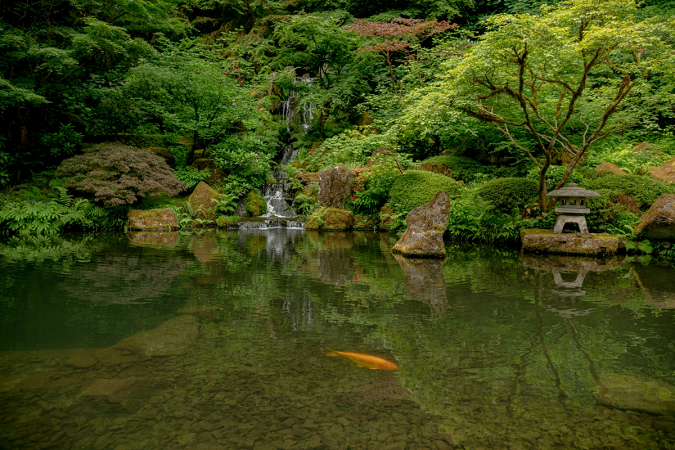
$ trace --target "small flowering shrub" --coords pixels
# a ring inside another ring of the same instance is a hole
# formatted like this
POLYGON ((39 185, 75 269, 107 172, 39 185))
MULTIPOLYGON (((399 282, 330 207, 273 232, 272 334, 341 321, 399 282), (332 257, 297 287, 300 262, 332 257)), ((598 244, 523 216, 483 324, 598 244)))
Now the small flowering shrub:
POLYGON ((377 159, 376 162, 369 167, 364 167, 355 169, 356 178, 354 192, 352 199, 351 205, 354 212, 368 215, 376 213, 383 204, 387 201, 391 187, 395 177, 399 172, 395 162, 390 158, 386 159, 377 159))
POLYGON ((95 201, 107 206, 130 205, 138 201, 141 197, 165 195, 171 197, 186 189, 185 183, 178 180, 163 158, 152 153, 132 147, 114 143, 96 145, 87 153, 64 160, 54 174, 64 179, 64 186, 92 195, 95 201))

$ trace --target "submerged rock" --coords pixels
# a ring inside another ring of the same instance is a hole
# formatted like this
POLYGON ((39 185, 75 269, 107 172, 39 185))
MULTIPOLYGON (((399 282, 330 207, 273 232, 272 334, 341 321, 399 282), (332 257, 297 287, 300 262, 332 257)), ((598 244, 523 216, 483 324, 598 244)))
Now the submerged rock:
POLYGON ((445 252, 443 240, 443 234, 447 226, 450 207, 449 194, 445 191, 438 191, 428 204, 422 205, 409 212, 406 218, 407 229, 391 251, 409 257, 445 258, 445 252))
POLYGON ((122 403, 127 400, 134 399, 137 393, 148 388, 152 383, 153 379, 150 377, 142 378, 106 379, 97 379, 80 394, 84 397, 89 397, 102 398, 114 403, 122 403))
POLYGON ((131 209, 128 214, 128 225, 131 230, 176 230, 180 228, 178 220, 175 213, 172 209, 166 208, 164 209, 159 209, 143 210, 131 209))
POLYGON ((650 208, 640 219, 634 230, 636 236, 642 234, 643 237, 657 239, 675 239, 675 194, 663 194, 654 202, 650 208))
POLYGON ((197 185, 187 201, 190 205, 192 211, 196 218, 207 219, 211 220, 215 218, 215 214, 214 209, 220 200, 222 196, 207 184, 201 180, 197 185))
POLYGON ((615 255, 619 249, 620 237, 602 233, 590 233, 586 234, 576 233, 566 233, 554 234, 552 230, 532 229, 521 230, 520 234, 523 252, 544 253, 553 253, 587 255, 615 255))
POLYGON ((596 393, 600 401, 605 404, 618 408, 639 410, 657 414, 675 411, 675 387, 662 381, 644 379, 618 374, 607 373, 599 375, 599 384, 596 393))
POLYGON ((348 210, 329 207, 323 207, 316 210, 309 219, 305 226, 305 229, 312 230, 345 230, 353 228, 354 218, 353 213, 348 210))
POLYGON ((136 362, 140 360, 158 356, 166 356, 183 354, 193 345, 197 343, 199 332, 199 324, 197 318, 191 315, 182 315, 161 324, 155 329, 139 333, 123 340, 111 347, 99 350, 95 353, 95 357, 104 365, 113 365, 136 362))
POLYGON ((341 164, 332 168, 322 171, 319 176, 319 183, 320 187, 319 196, 319 206, 341 209, 345 207, 346 203, 351 197, 354 191, 354 183, 355 177, 353 171, 341 164))

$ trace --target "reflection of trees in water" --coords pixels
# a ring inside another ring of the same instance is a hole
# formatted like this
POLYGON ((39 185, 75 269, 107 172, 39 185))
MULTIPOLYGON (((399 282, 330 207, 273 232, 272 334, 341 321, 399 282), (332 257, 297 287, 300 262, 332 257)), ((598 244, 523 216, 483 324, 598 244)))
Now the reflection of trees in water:
POLYGON ((98 303, 115 304, 125 304, 144 303, 160 296, 167 290, 178 275, 188 267, 188 261, 177 256, 170 258, 157 258, 138 256, 129 256, 107 255, 96 258, 90 263, 86 265, 81 265, 71 269, 63 281, 56 286, 56 290, 67 293, 70 298, 98 303))

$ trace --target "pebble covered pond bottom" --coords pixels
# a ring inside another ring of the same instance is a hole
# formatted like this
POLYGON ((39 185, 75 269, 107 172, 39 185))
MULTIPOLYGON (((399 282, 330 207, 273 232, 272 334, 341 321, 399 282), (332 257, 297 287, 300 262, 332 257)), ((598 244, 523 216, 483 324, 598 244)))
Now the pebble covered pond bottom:
POLYGON ((675 271, 669 266, 637 261, 520 256, 512 251, 450 247, 445 261, 409 261, 391 256, 392 237, 370 233, 313 234, 290 230, 270 230, 263 233, 219 233, 78 237, 54 244, 48 254, 39 248, 0 247, 0 448, 15 449, 471 449, 675 449, 675 271), (367 370, 344 358, 328 358, 328 348, 365 353, 397 363, 397 371, 367 370))

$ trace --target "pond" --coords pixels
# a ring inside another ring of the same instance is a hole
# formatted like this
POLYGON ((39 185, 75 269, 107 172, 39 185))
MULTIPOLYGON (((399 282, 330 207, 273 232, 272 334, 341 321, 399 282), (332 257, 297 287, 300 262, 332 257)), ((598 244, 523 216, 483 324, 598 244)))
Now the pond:
POLYGON ((546 449, 550 448, 675 449, 675 270, 667 265, 627 258, 589 259, 519 255, 516 251, 448 244, 446 261, 404 260, 389 253, 396 237, 374 233, 312 233, 290 229, 242 232, 158 233, 83 235, 30 245, 17 243, 0 245, 0 448, 121 449, 546 449), (345 357, 328 357, 329 349, 365 354, 395 363, 398 370, 370 370, 345 357))

